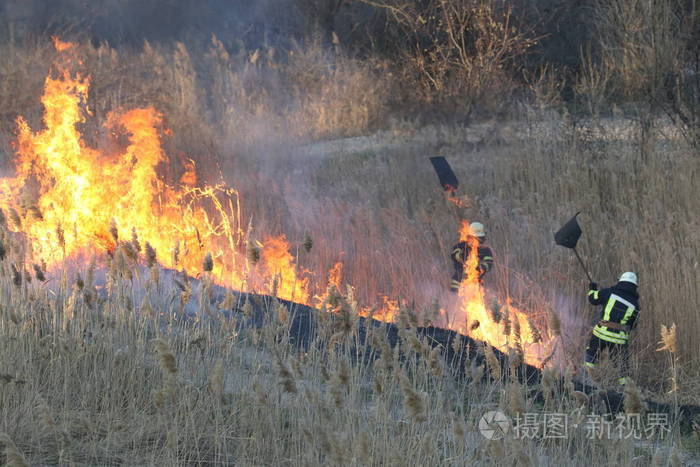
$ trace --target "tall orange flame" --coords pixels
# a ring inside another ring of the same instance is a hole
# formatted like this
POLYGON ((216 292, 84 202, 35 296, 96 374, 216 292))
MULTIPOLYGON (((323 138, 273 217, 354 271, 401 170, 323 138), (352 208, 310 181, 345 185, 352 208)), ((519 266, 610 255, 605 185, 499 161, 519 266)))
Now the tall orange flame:
POLYGON ((548 347, 547 343, 540 341, 541 337, 532 332, 530 321, 527 315, 507 300, 503 303, 487 293, 480 282, 478 269, 479 263, 478 253, 479 241, 471 232, 470 225, 466 220, 462 220, 460 231, 460 240, 467 242, 469 249, 469 254, 465 264, 465 277, 458 290, 458 303, 455 310, 452 314, 448 327, 461 333, 486 342, 504 352, 511 348, 522 350, 525 362, 534 365, 539 365, 544 358, 544 354, 548 347), (487 295, 488 299, 491 303, 487 305, 487 295))
POLYGON ((273 279, 273 288, 276 289, 277 295, 299 303, 308 303, 309 299, 309 281, 308 277, 301 278, 296 275, 294 264, 294 258, 289 251, 289 247, 284 235, 277 237, 268 238, 263 244, 262 256, 267 270, 269 274, 273 279))
POLYGON ((334 286, 338 290, 340 290, 342 281, 343 273, 343 262, 336 262, 333 267, 329 270, 328 277, 328 286, 334 286))
POLYGON ((158 166, 167 159, 162 148, 159 129, 162 125, 162 116, 152 107, 109 113, 105 127, 110 131, 128 136, 128 144, 117 154, 107 154, 86 144, 77 127, 86 121, 89 79, 70 73, 68 66, 72 45, 54 39, 61 61, 57 78, 47 77, 42 102, 44 109, 44 129, 35 133, 23 118, 18 118, 18 138, 15 177, 0 179, 0 208, 15 212, 22 223, 13 227, 16 231, 22 231, 31 244, 35 261, 44 260, 50 267, 67 258, 90 254, 96 250, 109 251, 131 238, 131 232, 135 231, 141 243, 147 242, 157 251, 159 263, 168 268, 179 268, 194 276, 201 271, 202 260, 208 252, 214 257, 213 277, 220 283, 239 287, 268 284, 271 277, 279 276, 278 297, 305 303, 309 300, 308 279, 298 278, 294 261, 284 237, 267 239, 264 250, 265 270, 250 265, 239 247, 245 236, 240 223, 240 200, 236 190, 223 186, 198 186, 194 164, 188 164, 179 186, 168 185, 158 174, 158 166), (169 254, 177 242, 181 250, 179 255, 169 254))

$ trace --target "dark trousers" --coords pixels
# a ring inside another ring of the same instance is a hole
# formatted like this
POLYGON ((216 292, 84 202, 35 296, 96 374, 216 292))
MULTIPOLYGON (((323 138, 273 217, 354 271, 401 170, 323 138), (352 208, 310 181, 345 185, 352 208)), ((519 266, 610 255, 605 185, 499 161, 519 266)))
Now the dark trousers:
POLYGON ((591 335, 586 351, 585 358, 585 363, 587 367, 595 367, 599 359, 602 352, 607 349, 612 360, 619 363, 622 374, 619 379, 620 379, 621 384, 624 384, 624 377, 627 375, 629 351, 627 344, 619 344, 606 341, 601 339, 595 335, 591 335))

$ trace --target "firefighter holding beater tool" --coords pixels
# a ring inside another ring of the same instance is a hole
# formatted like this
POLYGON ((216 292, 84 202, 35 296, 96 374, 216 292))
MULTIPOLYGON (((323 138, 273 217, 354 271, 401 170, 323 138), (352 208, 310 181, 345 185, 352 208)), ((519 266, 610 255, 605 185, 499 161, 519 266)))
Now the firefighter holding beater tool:
POLYGON ((585 354, 585 365, 589 368, 595 368, 601 351, 608 349, 612 357, 620 360, 622 368, 622 374, 617 381, 624 386, 627 368, 629 334, 635 325, 640 309, 639 305, 638 282, 637 275, 633 272, 625 272, 620 277, 616 285, 600 290, 595 282, 589 284, 588 299, 592 305, 603 305, 600 319, 593 329, 585 354))
POLYGON ((582 232, 577 220, 578 212, 567 223, 554 234, 556 244, 573 250, 579 263, 584 271, 589 281, 588 299, 591 304, 602 306, 601 314, 597 324, 593 327, 586 351, 584 362, 587 368, 591 369, 596 367, 600 354, 604 350, 608 350, 612 357, 621 361, 622 373, 617 380, 621 384, 625 384, 626 380, 629 336, 637 321, 640 309, 639 305, 638 280, 636 273, 632 272, 625 272, 620 276, 616 285, 602 290, 598 290, 598 286, 592 279, 585 265, 576 248, 577 244, 582 232))

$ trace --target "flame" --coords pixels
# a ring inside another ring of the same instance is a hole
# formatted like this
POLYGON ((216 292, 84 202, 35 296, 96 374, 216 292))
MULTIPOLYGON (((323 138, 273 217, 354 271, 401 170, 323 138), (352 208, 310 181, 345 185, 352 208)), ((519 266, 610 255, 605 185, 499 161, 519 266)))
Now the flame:
MULTIPOLYGON (((379 300, 376 306, 364 306, 359 308, 358 315, 365 318, 371 318, 385 322, 393 322, 395 321, 400 309, 398 300, 393 300, 385 295, 378 297, 379 300)), ((329 302, 332 296, 342 291, 343 273, 344 266, 342 262, 336 262, 328 272, 328 281, 326 290, 324 294, 320 296, 316 296, 316 303, 319 308, 322 308, 324 303, 329 302)), ((354 288, 348 286, 348 289, 352 289, 354 295, 354 288)))
POLYGON ((278 237, 271 237, 263 242, 262 257, 269 276, 273 278, 271 294, 301 303, 309 303, 309 281, 308 277, 298 277, 295 271, 294 258, 289 251, 289 246, 284 235, 278 237))
POLYGON ((372 317, 378 320, 386 322, 394 322, 398 316, 400 311, 399 301, 391 299, 387 296, 381 296, 381 303, 376 309, 372 311, 372 317))
MULTIPOLYGON (((460 242, 466 242, 469 248, 469 255, 465 262, 465 278, 462 283, 479 285, 479 274, 478 270, 479 262, 478 256, 479 240, 472 232, 470 223, 462 219, 460 227, 460 242)), ((481 291, 481 287, 478 288, 479 294, 481 291)))
POLYGON ((458 195, 455 189, 444 191, 447 201, 451 203, 455 206, 459 208, 467 208, 473 205, 470 199, 467 195, 458 195))
POLYGON ((58 52, 64 52, 70 49, 74 46, 74 44, 69 42, 65 42, 61 41, 58 37, 54 36, 51 38, 55 48, 58 52))
POLYGON ((478 254, 479 240, 472 234, 469 222, 462 219, 460 229, 460 241, 465 241, 470 248, 468 257, 465 262, 465 277, 459 288, 456 310, 452 313, 447 327, 489 344, 505 353, 510 349, 522 350, 523 356, 526 363, 539 366, 543 360, 547 346, 532 330, 528 315, 513 305, 508 298, 503 304, 492 294, 486 292, 479 279, 478 267, 479 263, 478 254))
MULTIPOLYGON (((86 122, 89 79, 70 72, 70 54, 75 52, 73 45, 53 39, 60 55, 56 76, 46 78, 42 102, 44 109, 44 129, 34 132, 27 121, 19 116, 15 176, 0 179, 0 209, 10 212, 15 224, 10 229, 23 235, 31 246, 31 259, 52 269, 72 258, 80 261, 96 252, 111 253, 124 246, 149 243, 156 252, 159 263, 166 268, 180 269, 193 276, 202 272, 203 258, 211 253, 213 266, 210 276, 217 283, 244 291, 271 293, 284 299, 306 304, 310 302, 308 271, 299 271, 285 235, 269 236, 260 244, 262 261, 250 261, 244 252, 249 236, 241 224, 241 199, 235 188, 199 184, 194 161, 187 161, 178 184, 169 184, 158 174, 158 167, 168 160, 161 146, 161 134, 167 134, 161 114, 151 107, 109 113, 104 125, 107 132, 126 136, 127 142, 117 150, 107 152, 88 146, 77 127, 86 122)), ((536 338, 526 314, 513 305, 510 300, 498 301, 481 286, 478 270, 478 240, 472 235, 467 221, 461 221, 460 239, 472 246, 465 267, 465 278, 458 291, 456 303, 439 312, 445 327, 487 342, 499 349, 522 348, 526 363, 540 363, 546 345, 536 338)), ((399 302, 383 296, 377 306, 360 309, 360 315, 393 322, 399 314, 399 302)), ((342 290, 343 264, 339 262, 330 269, 328 280, 329 289, 342 290)), ((451 192, 450 201, 461 207, 468 202, 451 192)))
POLYGON ((185 171, 180 179, 180 183, 191 187, 196 186, 197 182, 196 165, 194 161, 189 158, 185 163, 185 171))
POLYGON ((203 259, 209 252, 215 261, 212 276, 218 283, 245 289, 245 285, 269 283, 270 278, 279 277, 278 297, 304 303, 308 301, 308 279, 298 277, 295 264, 284 236, 268 238, 263 251, 265 269, 250 265, 239 247, 245 236, 241 223, 241 203, 237 191, 227 186, 198 186, 194 163, 188 164, 178 186, 169 185, 158 175, 158 166, 167 160, 161 144, 162 115, 151 107, 110 113, 104 126, 109 132, 127 135, 127 146, 113 154, 87 146, 77 126, 86 122, 89 79, 69 72, 72 44, 53 39, 60 59, 57 77, 47 76, 41 101, 44 107, 43 130, 34 132, 22 117, 17 118, 18 134, 15 177, 0 179, 0 208, 15 213, 20 222, 12 228, 23 233, 31 245, 36 262, 45 261, 50 268, 68 259, 89 256, 95 251, 110 252, 129 241, 133 230, 140 244, 147 242, 158 252, 158 260, 164 267, 181 269, 194 276, 201 272, 203 259), (177 244, 180 253, 168 255, 177 244))
POLYGON ((329 270, 328 277, 328 287, 334 286, 338 290, 340 290, 343 276, 343 262, 338 262, 329 270))

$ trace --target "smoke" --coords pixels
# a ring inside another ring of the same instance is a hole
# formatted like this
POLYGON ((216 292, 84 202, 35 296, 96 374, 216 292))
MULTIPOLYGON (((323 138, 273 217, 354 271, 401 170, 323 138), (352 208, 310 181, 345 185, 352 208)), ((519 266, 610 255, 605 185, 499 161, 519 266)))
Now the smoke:
POLYGON ((97 43, 105 41, 114 46, 140 46, 145 41, 160 42, 187 41, 191 43, 206 42, 214 35, 230 47, 254 48, 275 46, 285 47, 309 35, 314 26, 313 1, 271 0, 119 0, 5 0, 0 7, 0 14, 15 35, 22 35, 28 33, 38 35, 63 34, 70 38, 87 38, 97 43))
POLYGON ((559 318, 561 325, 561 333, 558 337, 559 341, 554 361, 563 369, 570 365, 572 356, 578 357, 578 360, 573 360, 574 365, 580 364, 582 352, 585 347, 584 340, 590 331, 590 318, 584 313, 587 309, 580 306, 581 299, 576 300, 570 296, 563 294, 559 291, 553 291, 551 304, 552 308, 559 318))

